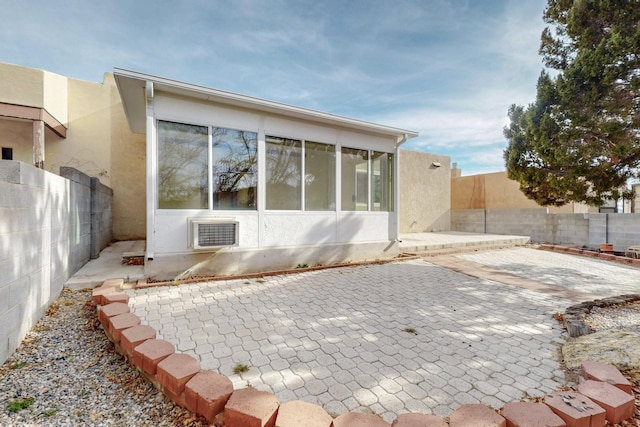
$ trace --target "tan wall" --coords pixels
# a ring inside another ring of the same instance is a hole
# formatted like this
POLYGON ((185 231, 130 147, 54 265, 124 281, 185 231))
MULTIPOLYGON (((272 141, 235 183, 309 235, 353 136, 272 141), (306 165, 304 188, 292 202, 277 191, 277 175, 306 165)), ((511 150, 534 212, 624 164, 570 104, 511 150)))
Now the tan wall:
POLYGON ((66 124, 68 120, 67 111, 68 96, 67 91, 67 77, 45 71, 0 62, 0 102, 5 103, 33 107, 44 108, 61 123, 66 124))
MULTIPOLYGON (((507 178, 507 172, 492 173, 458 177, 453 177, 451 181, 451 209, 529 209, 542 207, 534 201, 528 198, 520 191, 518 182, 507 178)), ((548 210, 552 213, 596 213, 599 209, 581 204, 570 203, 560 207, 550 206, 548 210)))
MULTIPOLYGON (((0 102, 44 108, 67 127, 67 138, 60 137, 47 128, 45 135, 45 169, 58 175, 61 167, 66 166, 75 168, 88 175, 99 178, 100 182, 113 189, 113 238, 119 240, 144 239, 146 234, 145 179, 145 136, 131 133, 127 124, 119 94, 112 73, 105 73, 103 84, 68 78, 44 71, 0 63, 0 102)), ((30 165, 33 161, 33 126, 31 121, 0 118, 0 146, 14 148, 14 158, 30 165)))
POLYGON ((13 148, 13 159, 28 164, 32 164, 33 160, 33 154, 32 131, 33 126, 31 121, 0 118, 0 147, 13 148))
POLYGON ((450 157, 427 153, 405 150, 400 150, 400 233, 446 231, 450 230, 451 167, 450 169, 450 157), (433 166, 433 162, 439 163, 440 167, 433 166))
POLYGON ((59 173, 59 168, 63 166, 75 168, 90 176, 98 177, 104 185, 111 186, 110 125, 110 87, 105 84, 69 79, 69 101, 68 108, 69 121, 66 139, 58 138, 54 140, 48 139, 45 142, 46 151, 45 168, 54 173, 59 173))
POLYGON ((112 209, 114 238, 121 240, 144 239, 146 235, 146 136, 142 134, 135 134, 131 132, 127 122, 119 93, 113 79, 114 74, 110 73, 104 77, 112 84, 111 95, 111 186, 114 191, 112 209))

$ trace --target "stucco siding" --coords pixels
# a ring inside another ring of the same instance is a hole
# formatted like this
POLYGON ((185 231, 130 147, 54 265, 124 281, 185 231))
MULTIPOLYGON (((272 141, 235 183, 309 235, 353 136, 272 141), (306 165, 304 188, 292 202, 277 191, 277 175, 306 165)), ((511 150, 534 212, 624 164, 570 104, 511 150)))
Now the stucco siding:
POLYGON ((421 152, 406 150, 400 150, 400 233, 443 231, 450 230, 451 222, 450 209, 451 187, 450 157, 421 152))

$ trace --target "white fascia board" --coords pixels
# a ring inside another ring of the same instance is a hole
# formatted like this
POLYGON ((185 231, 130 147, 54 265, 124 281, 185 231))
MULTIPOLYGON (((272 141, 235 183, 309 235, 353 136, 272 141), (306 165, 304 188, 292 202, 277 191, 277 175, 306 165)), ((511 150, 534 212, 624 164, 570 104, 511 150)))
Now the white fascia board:
POLYGON ((114 73, 115 79, 122 97, 125 110, 130 126, 134 132, 145 132, 141 122, 144 117, 144 88, 146 80, 153 82, 156 91, 170 93, 255 110, 291 117, 318 123, 395 137, 398 141, 404 138, 413 138, 418 136, 418 132, 373 123, 309 109, 248 96, 221 90, 123 69, 115 68, 114 73), (142 118, 138 118, 141 114, 142 118))

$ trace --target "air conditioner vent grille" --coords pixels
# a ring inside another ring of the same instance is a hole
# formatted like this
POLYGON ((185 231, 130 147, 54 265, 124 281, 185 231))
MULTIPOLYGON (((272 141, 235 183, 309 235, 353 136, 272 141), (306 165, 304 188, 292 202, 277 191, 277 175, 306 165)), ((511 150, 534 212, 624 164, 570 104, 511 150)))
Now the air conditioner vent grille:
POLYGON ((197 226, 197 245, 200 247, 208 247, 231 246, 236 245, 237 229, 237 223, 199 223, 197 226))

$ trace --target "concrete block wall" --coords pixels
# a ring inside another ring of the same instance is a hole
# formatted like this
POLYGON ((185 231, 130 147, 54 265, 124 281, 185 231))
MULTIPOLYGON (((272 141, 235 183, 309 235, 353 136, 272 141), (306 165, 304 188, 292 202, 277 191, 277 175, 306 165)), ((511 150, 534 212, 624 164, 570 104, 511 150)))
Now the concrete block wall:
POLYGON ((75 272, 90 260, 91 228, 91 178, 85 174, 73 168, 67 167, 60 167, 60 175, 66 178, 74 184, 69 186, 69 202, 71 207, 70 216, 68 217, 69 225, 68 236, 71 244, 69 247, 69 269, 75 272))
POLYGON ((90 205, 90 178, 74 170, 67 170, 68 179, 17 161, 0 160, 0 272, 0 361, 1 365, 18 346, 26 334, 60 293, 65 282, 90 259, 91 212, 90 205))
POLYGON ((595 214, 589 215, 590 222, 598 222, 600 233, 596 234, 590 235, 589 245, 596 247, 601 243, 614 243, 614 251, 623 252, 630 246, 635 246, 640 245, 640 214, 595 214), (605 229, 608 241, 605 240, 604 231, 605 229))
POLYGON ((90 255, 92 260, 98 258, 100 251, 104 248, 111 242, 113 234, 112 206, 113 194, 113 190, 100 182, 98 178, 92 177, 91 180, 91 244, 90 255))
POLYGON ((451 211, 451 230, 472 233, 485 233, 486 231, 485 225, 486 213, 486 209, 457 209, 451 211))
POLYGON ((513 215, 513 209, 486 209, 486 233, 491 234, 520 235, 524 234, 530 236, 532 240, 536 241, 546 237, 547 232, 545 224, 546 215, 547 215, 546 209, 536 208, 531 209, 519 209, 517 215, 513 215), (527 228, 523 229, 523 224, 527 224, 527 228))
MULTIPOLYGON (((536 240, 539 241, 553 242, 555 244, 587 244, 583 242, 589 242, 589 231, 590 225, 589 216, 584 214, 548 214, 547 220, 548 235, 545 240, 536 240)), ((598 244, 605 241, 600 241, 598 244)))
POLYGON ((568 245, 585 246, 592 249, 598 249, 601 243, 613 243, 615 252, 625 252, 629 246, 640 245, 640 214, 582 214, 548 213, 546 208, 531 209, 476 209, 452 210, 451 217, 452 230, 457 231, 507 235, 525 235, 530 236, 533 242, 560 245, 568 245))

